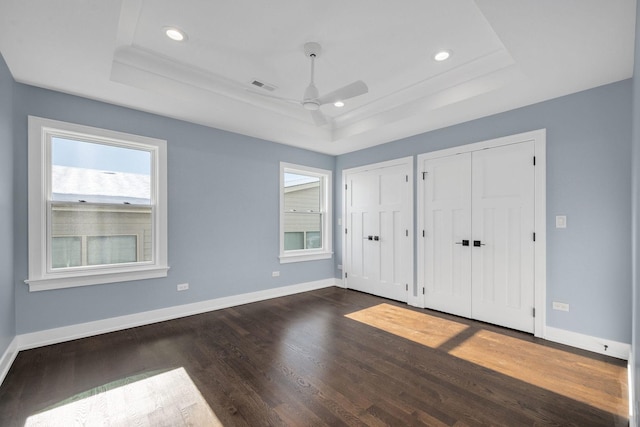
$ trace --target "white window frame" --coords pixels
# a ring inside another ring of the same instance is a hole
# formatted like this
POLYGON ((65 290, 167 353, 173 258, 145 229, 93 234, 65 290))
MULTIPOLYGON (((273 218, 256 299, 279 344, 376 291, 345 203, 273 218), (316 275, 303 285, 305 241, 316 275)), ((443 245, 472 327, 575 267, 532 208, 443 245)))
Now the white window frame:
POLYGON ((28 146, 29 256, 29 277, 25 281, 29 286, 29 291, 38 291, 126 281, 166 277, 168 272, 167 217, 167 156, 166 141, 157 139, 37 117, 28 116, 28 146), (151 175, 151 204, 153 208, 153 261, 135 264, 91 266, 60 271, 48 268, 48 207, 51 188, 51 140, 54 136, 146 151, 150 152, 152 160, 151 175))
POLYGON ((279 258, 281 264, 287 263, 328 259, 332 258, 333 254, 332 247, 332 232, 333 228, 332 221, 332 171, 289 163, 280 162, 280 177, 279 181, 280 191, 279 216, 279 258), (284 250, 284 176, 285 172, 311 176, 320 178, 322 185, 321 200, 322 226, 322 248, 316 249, 291 250, 287 251, 284 250))

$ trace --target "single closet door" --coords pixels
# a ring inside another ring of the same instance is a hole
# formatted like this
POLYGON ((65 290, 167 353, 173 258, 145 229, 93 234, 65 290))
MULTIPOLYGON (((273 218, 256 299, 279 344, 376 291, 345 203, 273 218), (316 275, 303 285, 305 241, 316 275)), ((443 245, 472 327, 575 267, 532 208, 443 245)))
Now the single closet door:
POLYGON ((412 165, 409 163, 345 173, 346 190, 345 195, 346 210, 345 215, 345 257, 344 261, 345 281, 348 288, 373 294, 400 301, 406 302, 408 295, 408 284, 412 282, 412 240, 409 235, 412 205, 412 192, 409 177, 412 165))
POLYGON ((471 253, 469 249, 471 234, 471 152, 456 155, 426 160, 422 165, 422 169, 425 173, 424 188, 424 252, 426 268, 424 272, 423 282, 425 286, 425 307, 465 317, 471 317, 471 253))
POLYGON ((419 272, 425 289, 425 307, 529 332, 534 332, 534 261, 535 175, 533 161, 534 141, 523 142, 438 158, 429 157, 419 164, 425 171, 420 213, 424 230, 419 272))
POLYGON ((474 152, 472 156, 472 265, 472 318, 528 332, 534 332, 533 308, 534 304, 534 188, 533 141, 474 152))

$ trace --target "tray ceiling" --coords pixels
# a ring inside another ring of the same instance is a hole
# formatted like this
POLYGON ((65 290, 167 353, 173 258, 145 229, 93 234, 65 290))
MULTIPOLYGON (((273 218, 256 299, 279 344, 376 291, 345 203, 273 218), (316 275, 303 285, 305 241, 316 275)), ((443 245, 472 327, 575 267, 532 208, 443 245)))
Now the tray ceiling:
POLYGON ((5 0, 0 5, 0 49, 16 81, 121 105, 268 140, 331 154, 345 153, 632 77, 636 0, 525 0, 514 2, 495 0, 402 0, 398 2, 281 0, 275 2, 182 0, 63 1, 5 0), (323 48, 315 63, 315 83, 321 95, 360 79, 370 88, 366 94, 347 100, 342 108, 327 104, 320 109, 330 122, 318 127, 301 105, 270 98, 259 93, 300 100, 309 82, 310 62, 302 50, 307 41, 317 41, 323 48), (187 34, 187 41, 177 42, 166 37, 163 28, 177 26, 187 34), (443 48, 452 52, 450 59, 438 63, 432 56, 443 48), (251 84, 255 79, 275 88, 268 92, 251 84))

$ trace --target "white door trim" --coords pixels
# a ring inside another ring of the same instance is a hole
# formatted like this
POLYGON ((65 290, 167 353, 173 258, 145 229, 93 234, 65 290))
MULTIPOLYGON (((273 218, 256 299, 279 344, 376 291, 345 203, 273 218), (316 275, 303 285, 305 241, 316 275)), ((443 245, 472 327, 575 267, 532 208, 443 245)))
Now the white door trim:
POLYGON ((410 239, 411 251, 411 256, 409 262, 410 266, 409 283, 408 282, 409 290, 406 302, 410 305, 416 305, 416 300, 421 300, 419 291, 414 295, 413 289, 415 288, 414 261, 414 202, 415 198, 414 189, 414 160, 413 156, 405 157, 342 170, 342 198, 343 202, 341 223, 342 249, 342 287, 346 288, 347 286, 345 281, 347 240, 345 232, 347 213, 347 192, 345 188, 346 179, 347 175, 389 167, 396 166, 406 166, 407 170, 410 199, 411 206, 408 213, 409 217, 408 226, 408 238, 410 239))
MULTIPOLYGON (((537 130, 460 146, 417 155, 418 196, 417 205, 418 219, 417 230, 424 230, 424 203, 424 182, 420 168, 425 160, 465 153, 528 141, 534 141, 534 150, 536 162, 535 173, 535 233, 536 243, 534 247, 535 271, 534 287, 535 297, 535 328, 534 335, 541 338, 545 337, 546 313, 546 129, 537 130)), ((418 286, 418 294, 420 294, 425 285, 423 281, 424 273, 424 247, 421 235, 417 235, 418 243, 417 248, 418 270, 417 282, 418 286)), ((411 304, 419 307, 424 307, 424 300, 411 304)))

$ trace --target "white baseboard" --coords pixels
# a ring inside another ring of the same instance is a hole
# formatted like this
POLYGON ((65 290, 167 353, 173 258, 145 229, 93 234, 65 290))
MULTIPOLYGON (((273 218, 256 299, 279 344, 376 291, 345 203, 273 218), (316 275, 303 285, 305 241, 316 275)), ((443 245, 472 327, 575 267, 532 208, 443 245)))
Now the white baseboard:
POLYGON ((630 344, 618 342, 565 330, 546 326, 545 328, 544 339, 582 349, 624 360, 628 360, 631 348, 630 344))
POLYGON ((18 353, 17 342, 17 337, 13 339, 4 353, 0 358, 0 384, 1 386, 10 368, 18 353))
POLYGON ((338 285, 337 279, 332 278, 322 280, 226 297, 138 313, 95 321, 17 335, 17 350, 24 350, 58 343, 72 340, 126 329, 221 309, 319 289, 338 285))

